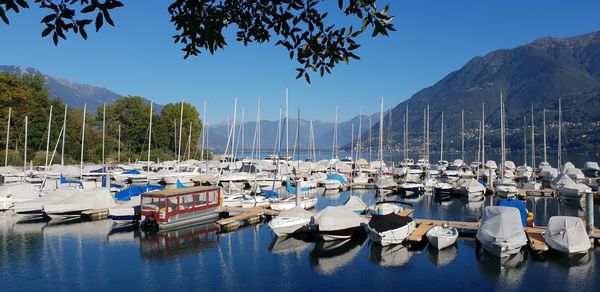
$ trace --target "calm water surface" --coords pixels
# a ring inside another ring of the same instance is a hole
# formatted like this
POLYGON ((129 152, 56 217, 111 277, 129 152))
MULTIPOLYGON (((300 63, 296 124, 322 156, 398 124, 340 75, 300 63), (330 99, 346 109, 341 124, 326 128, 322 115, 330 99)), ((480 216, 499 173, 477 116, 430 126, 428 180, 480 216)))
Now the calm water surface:
MULTIPOLYGON (((110 220, 58 224, 44 221, 19 222, 17 218, 0 214, 0 274, 2 291, 40 290, 44 289, 59 290, 180 290, 184 289, 226 291, 278 291, 301 290, 316 291, 342 289, 357 291, 390 291, 400 288, 415 290, 518 290, 541 291, 545 290, 600 291, 600 249, 596 248, 582 256, 573 257, 551 254, 541 257, 525 249, 520 254, 502 261, 478 249, 473 237, 461 237, 455 246, 441 251, 429 248, 426 244, 384 247, 372 243, 367 237, 359 238, 333 245, 320 242, 308 237, 277 240, 266 224, 250 226, 233 232, 221 234, 215 225, 198 225, 148 236, 135 230, 114 230, 110 220)), ((458 199, 445 203, 434 202, 431 195, 425 195, 418 200, 412 201, 415 206, 414 218, 424 218, 475 221, 480 216, 482 207, 494 203, 490 196, 484 202, 466 204, 458 199)), ((535 212, 536 225, 544 225, 548 217, 557 214, 583 216, 583 211, 577 206, 563 205, 550 198, 529 198, 526 206, 535 212)), ((317 208, 343 203, 352 193, 321 193, 317 208)), ((374 191, 354 191, 367 202, 375 201, 374 191)), ((596 226, 599 226, 600 208, 596 205, 596 226)))

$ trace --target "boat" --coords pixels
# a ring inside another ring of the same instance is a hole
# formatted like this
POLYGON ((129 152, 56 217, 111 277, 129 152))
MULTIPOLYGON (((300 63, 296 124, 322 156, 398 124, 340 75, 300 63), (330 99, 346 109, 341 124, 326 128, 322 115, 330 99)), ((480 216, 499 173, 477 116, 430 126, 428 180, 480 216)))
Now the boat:
POLYGON ((564 173, 552 182, 552 187, 556 189, 561 197, 568 200, 570 199, 575 200, 582 199, 585 193, 592 191, 590 187, 586 185, 581 183, 577 183, 571 179, 571 177, 564 173))
POLYGON ((473 202, 482 200, 486 190, 485 186, 475 179, 472 178, 465 183, 461 186, 461 195, 466 196, 469 202, 473 202))
POLYGON ((122 190, 115 193, 115 200, 124 201, 128 201, 132 199, 133 197, 141 195, 143 193, 151 191, 161 190, 165 188, 164 186, 158 185, 146 184, 144 185, 133 185, 127 188, 122 190))
POLYGON ((364 213, 368 208, 368 207, 363 201, 360 197, 352 195, 343 205, 359 215, 364 213))
POLYGON ((244 192, 235 192, 237 193, 230 194, 226 194, 222 196, 222 206, 227 207, 241 207, 242 205, 242 200, 244 200, 244 192))
POLYGON ((72 195, 63 199, 63 200, 43 204, 43 211, 45 215, 53 219, 63 219, 75 217, 80 217, 82 212, 87 210, 104 209, 112 208, 116 205, 109 190, 106 188, 98 188, 89 190, 83 189, 79 190, 72 195))
POLYGON ((426 237, 428 238, 429 243, 439 250, 446 248, 452 245, 456 242, 459 233, 457 229, 453 227, 450 227, 445 224, 441 226, 435 226, 426 233, 426 237))
POLYGON ((321 237, 323 240, 328 241, 344 239, 348 239, 354 235, 363 232, 364 219, 350 209, 344 206, 329 206, 324 209, 312 217, 310 224, 312 230, 316 232, 317 236, 321 237))
POLYGON ((204 186, 194 187, 169 189, 145 193, 141 195, 141 215, 143 219, 141 223, 141 227, 146 230, 166 229, 196 222, 208 222, 217 219, 219 215, 221 192, 219 187, 204 186))
POLYGON ((338 189, 346 184, 346 180, 341 174, 333 173, 328 175, 327 174, 327 179, 322 182, 322 183, 326 190, 338 189))
MULTIPOLYGON (((296 200, 295 196, 290 196, 286 198, 273 201, 270 202, 270 208, 274 210, 279 211, 290 210, 296 207, 296 200)), ((318 198, 305 195, 300 195, 300 207, 304 209, 311 209, 315 207, 317 203, 318 198)))
POLYGON ((544 233, 544 240, 549 247, 561 253, 569 255, 587 253, 591 246, 589 237, 583 222, 580 218, 568 216, 554 216, 549 219, 548 225, 544 233))
POLYGON ((584 171, 585 176, 595 178, 599 176, 600 176, 600 167, 597 162, 587 161, 584 165, 583 173, 584 171))
POLYGON ((521 218, 518 209, 512 207, 494 206, 488 206, 484 208, 480 226, 476 234, 476 238, 485 250, 498 257, 506 257, 519 252, 522 246, 527 245, 527 240, 526 235, 523 229, 521 218))
POLYGON ((136 196, 127 201, 123 202, 117 206, 109 209, 108 212, 108 217, 114 221, 118 225, 130 224, 135 222, 139 222, 141 217, 140 207, 141 203, 141 199, 140 196, 136 196))
POLYGON ((494 185, 496 193, 499 197, 507 198, 514 197, 518 194, 518 190, 515 182, 510 178, 506 177, 502 177, 494 182, 494 185))
POLYGON ((511 207, 518 209, 520 215, 522 226, 529 226, 533 224, 529 224, 529 212, 525 206, 525 202, 514 198, 509 198, 498 201, 498 206, 511 207))
POLYGON ((13 183, 0 186, 0 211, 8 210, 12 208, 13 204, 17 202, 23 202, 39 198, 39 191, 31 184, 27 182, 22 182, 20 183, 13 183))
POLYGON ((43 213, 44 204, 48 204, 52 202, 60 201, 75 194, 79 190, 71 188, 65 189, 59 189, 55 190, 35 199, 27 201, 14 203, 13 210, 17 215, 29 217, 36 216, 44 216, 44 211, 43 213))
POLYGON ((405 202, 399 201, 379 201, 381 202, 377 202, 374 206, 370 206, 368 210, 370 214, 379 215, 385 215, 393 213, 398 214, 404 210, 403 206, 401 205, 406 205, 412 207, 413 205, 405 202))
POLYGON ((268 224, 268 225, 275 234, 280 237, 285 236, 296 233, 308 231, 308 227, 311 218, 314 214, 308 211, 301 207, 294 207, 293 209, 281 211, 278 216, 272 219, 268 224))
POLYGON ((451 194, 454 188, 452 184, 444 182, 438 182, 433 185, 434 195, 437 200, 446 200, 451 199, 451 194))
POLYGON ((419 182, 404 182, 398 186, 399 190, 404 193, 404 194, 409 196, 412 195, 418 195, 422 193, 423 193, 425 188, 423 184, 419 182))
POLYGON ((380 190, 392 190, 397 188, 397 184, 393 177, 388 175, 381 175, 377 176, 374 182, 376 188, 380 190))
POLYGON ((385 246, 402 243, 416 228, 416 222, 411 217, 398 215, 394 213, 383 215, 373 215, 366 227, 373 241, 383 246, 385 246))

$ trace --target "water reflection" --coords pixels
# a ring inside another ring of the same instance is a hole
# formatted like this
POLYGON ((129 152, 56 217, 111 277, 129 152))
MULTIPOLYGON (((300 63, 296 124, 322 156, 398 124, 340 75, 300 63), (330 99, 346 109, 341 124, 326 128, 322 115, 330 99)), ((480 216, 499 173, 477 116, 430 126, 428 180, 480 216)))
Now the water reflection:
POLYGON ((484 250, 478 246, 475 250, 480 269, 483 273, 486 276, 493 279, 497 279, 502 285, 508 288, 515 288, 523 279, 526 270, 528 253, 525 249, 521 249, 518 253, 502 258, 496 256, 484 250))
POLYGON ((404 266, 408 264, 411 258, 412 254, 407 247, 401 244, 388 246, 382 246, 379 244, 371 242, 369 250, 369 260, 383 267, 400 267, 404 266))
POLYGON ((365 236, 358 236, 347 240, 329 241, 317 240, 314 248, 311 252, 309 258, 311 267, 317 272, 324 275, 332 275, 339 269, 349 264, 358 254, 367 237, 365 236))
POLYGON ((66 221, 58 221, 52 220, 45 225, 42 230, 45 237, 61 237, 68 236, 81 239, 86 238, 105 238, 111 230, 113 226, 113 220, 85 221, 81 219, 73 219, 66 221))
POLYGON ((155 233, 145 233, 140 236, 140 252, 142 257, 152 259, 166 259, 176 257, 187 254, 198 253, 205 249, 211 249, 219 247, 219 237, 217 233, 220 230, 216 224, 204 224, 202 225, 196 225, 178 229, 162 231, 155 233))
POLYGON ((285 237, 275 237, 267 249, 274 254, 283 254, 294 253, 298 255, 302 253, 310 247, 312 243, 308 241, 307 235, 300 235, 296 235, 285 237))
POLYGON ((455 244, 449 247, 439 250, 435 247, 429 244, 427 250, 428 259, 435 265, 439 267, 445 266, 451 262, 457 257, 458 251, 458 246, 455 244))

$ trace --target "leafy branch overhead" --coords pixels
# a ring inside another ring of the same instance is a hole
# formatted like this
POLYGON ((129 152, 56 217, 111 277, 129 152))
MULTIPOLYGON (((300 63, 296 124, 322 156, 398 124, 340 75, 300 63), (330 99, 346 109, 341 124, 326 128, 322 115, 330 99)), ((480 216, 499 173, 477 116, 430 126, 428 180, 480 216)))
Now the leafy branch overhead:
MULTIPOLYGON (((394 16, 388 15, 388 5, 378 11, 375 0, 337 0, 337 7, 342 13, 356 22, 356 27, 349 25, 328 24, 328 14, 326 6, 332 0, 176 0, 167 9, 177 33, 173 36, 175 44, 180 44, 185 58, 199 55, 203 50, 213 54, 227 45, 223 30, 231 25, 236 27, 236 41, 242 42, 246 46, 251 42, 262 43, 274 41, 276 45, 284 48, 288 51, 290 59, 295 59, 299 64, 297 79, 303 77, 310 83, 309 72, 317 72, 322 76, 332 70, 340 62, 348 63, 352 59, 361 59, 353 52, 361 46, 356 42, 356 38, 368 29, 373 37, 380 35, 388 36, 389 31, 395 31, 392 21, 394 16)), ((40 21, 46 26, 41 33, 43 37, 51 36, 55 45, 71 31, 87 40, 86 27, 93 23, 97 32, 106 23, 115 26, 109 12, 124 5, 118 0, 17 0, 0 0, 0 17, 5 23, 9 23, 6 13, 12 11, 18 13, 20 8, 29 8, 28 2, 34 1, 38 6, 51 12, 40 21)))

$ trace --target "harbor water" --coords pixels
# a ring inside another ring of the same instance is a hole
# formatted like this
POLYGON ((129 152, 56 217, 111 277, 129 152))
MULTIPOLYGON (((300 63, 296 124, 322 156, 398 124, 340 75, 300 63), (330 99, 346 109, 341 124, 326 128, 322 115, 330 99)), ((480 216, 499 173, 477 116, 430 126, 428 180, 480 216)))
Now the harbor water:
MULTIPOLYGON (((15 216, 0 213, 0 275, 3 291, 55 291, 78 290, 109 291, 155 290, 164 291, 183 290, 216 291, 327 291, 344 290, 359 291, 428 290, 439 289, 443 291, 496 290, 551 291, 558 289, 569 291, 600 291, 600 248, 594 248, 585 254, 569 257, 551 252, 541 256, 525 248, 517 255, 501 260, 480 249, 472 236, 461 236, 455 245, 440 251, 430 248, 426 243, 382 247, 370 241, 367 236, 333 244, 326 244, 309 236, 277 239, 266 224, 251 225, 228 233, 221 233, 215 224, 195 225, 156 234, 146 234, 130 227, 115 229, 111 220, 58 222, 44 220, 24 221, 15 216)), ((414 218, 477 221, 483 207, 495 203, 493 197, 486 197, 485 202, 467 203, 456 198, 448 202, 436 202, 431 195, 426 194, 417 199, 408 200, 414 205, 414 218)), ((544 226, 551 215, 584 216, 581 206, 563 204, 552 198, 527 198, 526 207, 535 213, 535 225, 544 226)), ((367 203, 375 202, 376 196, 373 190, 356 190, 329 193, 321 190, 317 192, 318 200, 317 209, 342 204, 352 195, 358 195, 367 203)), ((595 204, 596 226, 599 226, 600 208, 595 204)))

